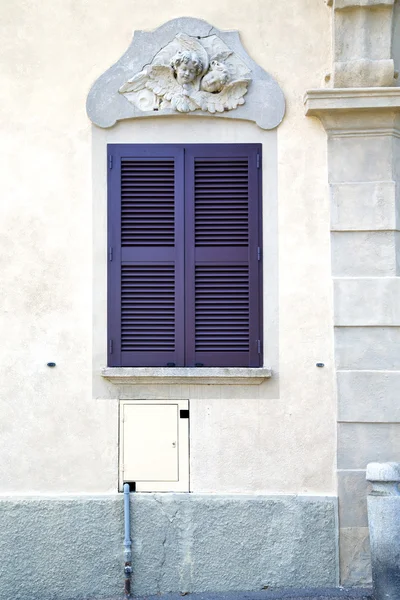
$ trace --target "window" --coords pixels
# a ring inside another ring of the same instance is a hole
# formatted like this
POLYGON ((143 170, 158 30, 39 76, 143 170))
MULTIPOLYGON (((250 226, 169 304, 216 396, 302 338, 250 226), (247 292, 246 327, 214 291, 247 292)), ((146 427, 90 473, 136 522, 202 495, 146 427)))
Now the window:
POLYGON ((108 149, 108 221, 109 225, 108 316, 108 366, 222 366, 258 367, 262 365, 261 352, 262 347, 261 256, 261 144, 237 144, 139 145, 109 144, 108 149))

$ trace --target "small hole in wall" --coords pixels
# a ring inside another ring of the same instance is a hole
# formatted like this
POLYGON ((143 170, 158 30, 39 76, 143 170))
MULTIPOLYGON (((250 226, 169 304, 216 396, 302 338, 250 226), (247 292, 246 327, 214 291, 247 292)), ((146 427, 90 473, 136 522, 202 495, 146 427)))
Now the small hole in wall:
POLYGON ((124 485, 125 483, 129 484, 130 488, 130 491, 131 493, 136 491, 136 482, 126 481, 124 481, 124 485))

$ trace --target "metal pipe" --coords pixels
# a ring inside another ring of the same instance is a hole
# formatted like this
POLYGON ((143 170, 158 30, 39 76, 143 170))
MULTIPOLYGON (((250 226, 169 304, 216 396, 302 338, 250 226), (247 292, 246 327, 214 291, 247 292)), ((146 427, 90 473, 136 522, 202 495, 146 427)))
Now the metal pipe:
POLYGON ((132 544, 130 536, 130 486, 126 482, 123 487, 124 493, 124 567, 125 583, 124 588, 125 598, 127 599, 131 598, 131 583, 132 565, 131 563, 132 559, 131 548, 132 544))

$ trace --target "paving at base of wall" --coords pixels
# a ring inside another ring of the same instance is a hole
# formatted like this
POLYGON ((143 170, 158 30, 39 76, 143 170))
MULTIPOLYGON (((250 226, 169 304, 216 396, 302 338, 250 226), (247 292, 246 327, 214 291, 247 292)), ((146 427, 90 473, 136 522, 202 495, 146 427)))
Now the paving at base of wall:
MULTIPOLYGON (((222 592, 269 588, 334 587, 338 580, 336 512, 336 499, 329 497, 263 496, 231 496, 184 494, 131 494, 132 578, 132 591, 135 596, 169 593, 222 592)), ((18 600, 50 600, 120 598, 123 587, 123 499, 121 494, 106 496, 3 498, 0 502, 0 598, 18 600)))
MULTIPOLYGON (((277 590, 257 592, 239 592, 223 593, 187 594, 187 600, 332 600, 336 599, 349 600, 374 600, 371 589, 346 589, 342 588, 316 589, 315 588, 298 590, 294 589, 286 590, 277 590)), ((182 600, 182 594, 167 594, 154 596, 138 597, 133 600, 182 600)), ((118 597, 106 598, 100 600, 123 600, 120 594, 118 597)), ((93 597, 86 600, 98 600, 93 597)))
MULTIPOLYGON (((317 589, 309 589, 271 590, 267 590, 260 592, 238 592, 223 594, 190 594, 190 600, 328 600, 340 598, 344 600, 373 600, 372 590, 368 589, 347 589, 341 588, 317 589)), ((171 594, 162 596, 162 600, 180 600, 181 596, 171 594)), ((146 600, 160 600, 159 596, 155 597, 147 597, 146 600)))

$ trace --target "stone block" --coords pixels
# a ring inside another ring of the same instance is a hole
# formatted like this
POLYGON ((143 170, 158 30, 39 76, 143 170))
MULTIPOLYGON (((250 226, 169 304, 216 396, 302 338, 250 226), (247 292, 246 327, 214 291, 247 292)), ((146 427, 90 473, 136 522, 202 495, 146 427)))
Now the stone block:
POLYGON ((336 88, 382 87, 391 86, 395 82, 394 63, 391 54, 393 7, 394 0, 334 0, 334 61, 333 84, 336 88))
MULTIPOLYGON (((394 81, 394 61, 390 59, 376 60, 364 59, 352 60, 342 62, 334 62, 334 70, 333 83, 336 88, 370 87, 386 87, 392 85, 394 81)), ((351 36, 355 39, 358 39, 358 36, 351 36)))
POLYGON ((336 363, 337 369, 350 370, 400 370, 400 327, 335 327, 335 345, 336 363))
MULTIPOLYGON (((327 497, 263 496, 234 496, 179 494, 131 494, 132 527, 133 595, 139 596, 172 592, 189 592, 260 590, 266 587, 334 587, 337 581, 336 520, 336 499, 327 497)), ((22 600, 28 595, 30 600, 66 600, 70 598, 101 598, 120 597, 123 586, 123 495, 94 497, 42 497, 26 499, 10 498, 0 500, 0 598, 22 600)))
POLYGON ((388 278, 347 278, 334 280, 334 325, 347 326, 400 326, 400 277, 388 278))
POLYGON ((340 563, 341 585, 350 587, 359 586, 369 586, 372 580, 371 567, 371 559, 368 527, 352 527, 350 528, 341 528, 339 536, 340 544, 340 563))
POLYGON ((360 527, 368 527, 367 502, 367 495, 370 487, 365 479, 365 470, 339 470, 337 474, 338 480, 339 514, 339 522, 341 528, 360 527))
MULTIPOLYGON (((397 183, 400 183, 400 138, 397 134, 393 139, 393 143, 394 165, 394 170, 393 179, 395 179, 397 183)), ((399 27, 399 23, 400 19, 397 15, 396 22, 396 26, 399 27)), ((400 196, 399 191, 397 197, 399 203, 400 200, 400 196)), ((399 117, 397 117, 397 122, 396 124, 398 129, 399 117)), ((395 35, 398 35, 397 31, 395 35)), ((398 43, 398 40, 395 41, 398 43)))
POLYGON ((391 230, 400 229, 400 203, 398 198, 396 199, 396 192, 399 188, 394 181, 380 181, 376 182, 362 182, 335 184, 331 184, 331 231, 358 231, 391 230))
POLYGON ((338 426, 338 454, 337 459, 338 469, 365 469, 368 463, 374 461, 382 462, 393 461, 400 461, 400 424, 366 423, 340 423, 338 426))
POLYGON ((400 275, 400 233, 392 231, 381 232, 335 232, 331 233, 332 255, 332 276, 337 277, 386 277, 400 275))
POLYGON ((345 136, 339 131, 328 138, 328 159, 329 183, 369 182, 392 180, 394 171, 394 158, 392 137, 386 134, 378 135, 374 132, 363 131, 361 136, 359 132, 352 134, 346 132, 345 136))
POLYGON ((338 399, 338 421, 379 422, 400 422, 400 404, 399 400, 400 386, 400 372, 392 371, 337 371, 338 399))

